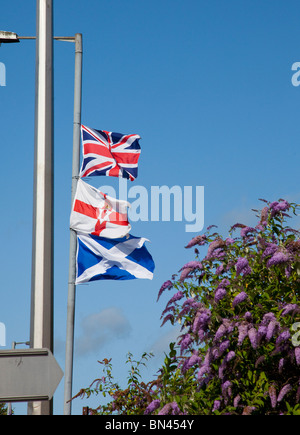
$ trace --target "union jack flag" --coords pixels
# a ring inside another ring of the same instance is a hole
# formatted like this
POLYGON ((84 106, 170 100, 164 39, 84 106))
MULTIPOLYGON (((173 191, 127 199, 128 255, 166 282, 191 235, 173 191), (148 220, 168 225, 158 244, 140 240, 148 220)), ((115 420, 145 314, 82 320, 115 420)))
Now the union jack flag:
POLYGON ((134 134, 126 135, 105 131, 96 130, 82 125, 81 128, 83 152, 83 160, 80 173, 80 177, 97 176, 102 175, 126 178, 132 181, 137 177, 138 167, 138 162, 141 150, 139 143, 140 136, 134 134))

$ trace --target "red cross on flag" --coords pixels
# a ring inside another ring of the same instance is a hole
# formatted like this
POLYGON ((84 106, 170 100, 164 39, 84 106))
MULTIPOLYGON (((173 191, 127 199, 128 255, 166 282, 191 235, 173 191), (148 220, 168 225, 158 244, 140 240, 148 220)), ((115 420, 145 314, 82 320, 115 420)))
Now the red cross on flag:
POLYGON ((130 205, 127 201, 123 201, 115 199, 107 195, 90 185, 79 179, 70 219, 70 227, 74 230, 78 232, 95 235, 112 239, 121 238, 125 237, 131 231, 131 226, 128 221, 127 210, 130 205))

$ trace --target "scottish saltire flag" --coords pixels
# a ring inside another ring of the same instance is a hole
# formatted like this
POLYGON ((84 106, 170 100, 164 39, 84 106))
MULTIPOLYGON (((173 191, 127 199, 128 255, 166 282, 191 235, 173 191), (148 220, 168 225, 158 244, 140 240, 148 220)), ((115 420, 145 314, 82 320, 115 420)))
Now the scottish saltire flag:
POLYGON ((138 166, 138 162, 141 150, 139 143, 140 136, 134 134, 126 135, 105 131, 97 130, 81 125, 83 156, 83 160, 80 173, 81 178, 100 175, 126 178, 132 181, 137 178, 138 166))
POLYGON ((77 261, 76 284, 80 284, 100 280, 120 280, 143 279, 152 279, 155 266, 152 257, 144 245, 147 239, 135 237, 131 235, 122 239, 108 239, 97 236, 77 233, 78 242, 77 247, 77 261))
POLYGON ((127 209, 131 206, 128 202, 115 199, 103 193, 94 187, 79 179, 70 218, 70 226, 74 231, 96 235, 108 238, 121 238, 126 236, 131 230, 131 226, 128 221, 127 209))

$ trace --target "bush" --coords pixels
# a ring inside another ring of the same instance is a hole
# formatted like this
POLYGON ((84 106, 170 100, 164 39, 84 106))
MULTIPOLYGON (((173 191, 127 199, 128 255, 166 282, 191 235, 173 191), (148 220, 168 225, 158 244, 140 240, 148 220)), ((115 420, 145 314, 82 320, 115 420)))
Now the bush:
MULTIPOLYGON (((163 323, 181 323, 182 331, 177 343, 170 343, 170 351, 158 376, 154 381, 146 385, 135 379, 125 391, 117 385, 112 395, 113 401, 109 404, 111 412, 144 414, 232 414, 239 415, 300 414, 300 331, 300 307, 299 300, 300 278, 300 245, 299 232, 286 225, 286 221, 290 216, 288 212, 296 213, 298 206, 283 200, 270 203, 264 200, 265 206, 261 211, 255 210, 259 221, 254 228, 238 223, 231 228, 228 237, 224 238, 213 230, 214 226, 209 227, 205 233, 193 238, 185 248, 195 248, 196 258, 183 266, 178 279, 173 278, 162 285, 157 299, 167 290, 175 292, 162 314, 163 323), (143 400, 126 407, 115 406, 120 396, 125 400, 137 395, 137 391, 142 391, 143 400), (199 250, 202 246, 207 247, 206 255, 201 260, 199 250)), ((105 412, 108 408, 99 407, 98 413, 105 412)))

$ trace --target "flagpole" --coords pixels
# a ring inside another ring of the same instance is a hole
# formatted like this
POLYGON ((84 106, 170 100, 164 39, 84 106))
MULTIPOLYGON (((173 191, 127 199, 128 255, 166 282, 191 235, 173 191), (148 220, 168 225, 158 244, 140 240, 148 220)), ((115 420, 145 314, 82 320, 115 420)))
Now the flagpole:
MULTIPOLYGON (((64 408, 64 415, 71 415, 71 407, 73 372, 74 342, 75 308, 76 286, 75 287, 76 273, 76 262, 77 240, 76 232, 70 229, 70 243, 69 266, 68 300, 67 307, 67 321, 66 344, 65 373, 64 408)), ((71 203, 73 206, 80 168, 80 145, 81 123, 82 89, 82 57, 83 53, 82 42, 82 34, 75 34, 75 73, 74 96, 74 114, 73 137, 73 149, 72 180, 71 203)))

